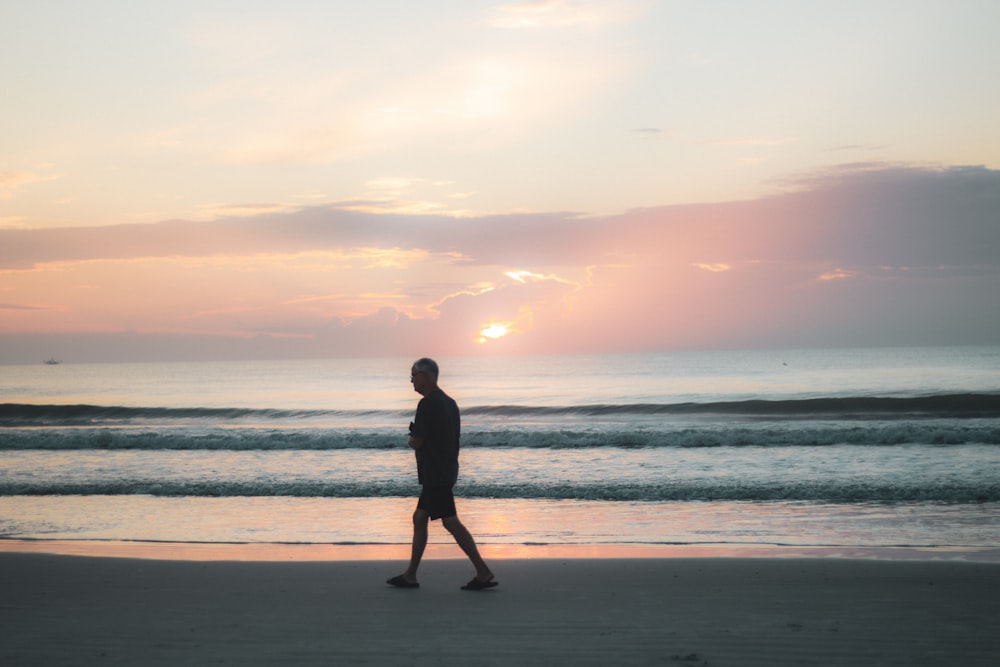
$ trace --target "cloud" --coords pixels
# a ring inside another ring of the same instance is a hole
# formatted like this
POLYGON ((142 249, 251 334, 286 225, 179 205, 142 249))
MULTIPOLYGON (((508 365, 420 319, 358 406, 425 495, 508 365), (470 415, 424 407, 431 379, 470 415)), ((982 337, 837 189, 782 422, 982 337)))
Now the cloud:
POLYGON ((711 264, 709 263, 695 263, 694 266, 705 271, 716 272, 723 272, 731 270, 732 266, 728 264, 718 263, 711 264))
POLYGON ((891 147, 887 144, 852 144, 848 145, 843 145, 837 146, 827 149, 829 151, 882 151, 891 147))
POLYGON ((580 287, 580 284, 574 281, 566 279, 554 274, 548 274, 546 275, 525 270, 505 271, 505 275, 520 284, 526 284, 530 282, 553 282, 571 286, 580 287))
POLYGON ((371 179, 365 183, 365 187, 370 190, 385 191, 396 193, 406 190, 416 185, 421 185, 427 183, 426 179, 406 177, 381 177, 383 178, 371 179))
POLYGON ((811 173, 786 181, 786 192, 758 200, 639 209, 621 215, 583 218, 567 212, 457 218, 440 215, 370 214, 327 205, 201 222, 171 221, 148 225, 0 231, 0 276, 8 304, 53 304, 48 310, 8 307, 1 331, 177 331, 190 335, 269 335, 260 347, 276 355, 282 340, 297 340, 300 347, 282 354, 392 354, 434 348, 446 353, 586 351, 725 346, 998 342, 1000 278, 1000 172, 981 167, 931 168, 864 164, 811 173))
POLYGON ((0 170, 0 199, 7 199, 11 198, 16 190, 29 185, 51 181, 61 178, 61 175, 55 174, 47 174, 31 171, 0 170))
POLYGON ((242 204, 209 204, 199 207, 203 212, 212 217, 224 216, 235 217, 260 215, 266 213, 276 213, 294 210, 295 207, 286 204, 272 203, 246 203, 242 204))
MULTIPOLYGON (((295 17, 267 21, 253 16, 205 19, 185 32, 191 58, 199 65, 198 74, 171 104, 170 118, 144 131, 142 144, 152 153, 212 166, 217 164, 262 167, 277 165, 320 167, 325 164, 401 153, 440 152, 442 144, 461 145, 467 155, 509 147, 513 139, 544 135, 554 127, 565 128, 566 118, 591 113, 592 100, 606 98, 609 88, 620 88, 628 57, 614 44, 598 43, 592 30, 554 42, 548 39, 526 40, 511 49, 510 36, 487 28, 488 16, 458 11, 442 22, 419 10, 420 25, 394 33, 388 46, 365 34, 378 26, 358 25, 348 40, 331 40, 321 21, 312 25, 298 24, 295 17)), ((630 3, 566 2, 504 4, 492 14, 502 23, 513 17, 519 25, 527 15, 536 26, 600 26, 635 14, 630 3)))
POLYGON ((175 220, 158 223, 76 228, 0 230, 0 270, 25 269, 43 263, 106 259, 294 253, 375 248, 454 253, 466 262, 544 273, 532 267, 599 264, 636 255, 656 254, 665 258, 712 256, 711 263, 695 257, 688 262, 717 265, 756 260, 838 262, 843 266, 903 266, 996 264, 1000 239, 994 211, 1000 210, 1000 173, 979 167, 864 169, 832 170, 787 181, 788 193, 751 201, 639 209, 615 216, 581 218, 569 213, 511 214, 460 219, 439 215, 379 215, 356 212, 359 202, 302 208, 288 212, 229 217, 205 222, 175 220))
MULTIPOLYGON (((22 216, 0 216, 0 229, 24 229, 29 228, 26 219, 22 216)), ((4 198, 1 194, 0 198, 4 198)))
POLYGON ((20 304, 0 303, 0 310, 27 311, 37 311, 50 310, 50 308, 46 306, 40 306, 20 304))
POLYGON ((830 271, 825 272, 819 276, 819 280, 824 281, 841 280, 854 278, 858 276, 858 272, 843 269, 838 267, 830 271))
POLYGON ((792 137, 780 138, 753 137, 749 138, 723 139, 704 142, 709 145, 728 146, 778 146, 796 142, 800 139, 792 137))

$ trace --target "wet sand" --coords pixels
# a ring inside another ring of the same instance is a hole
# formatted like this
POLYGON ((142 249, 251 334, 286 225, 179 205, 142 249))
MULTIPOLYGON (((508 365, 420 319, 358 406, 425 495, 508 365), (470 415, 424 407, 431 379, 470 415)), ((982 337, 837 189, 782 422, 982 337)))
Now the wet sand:
POLYGON ((473 574, 467 562, 431 551, 421 570, 421 588, 414 590, 393 589, 383 582, 403 569, 402 560, 281 560, 159 559, 155 552, 127 558, 7 552, 0 553, 0 665, 142 665, 213 664, 262 665, 702 665, 996 665, 1000 656, 1000 563, 951 560, 760 557, 498 558, 491 563, 501 585, 487 592, 469 592, 458 589, 473 574))

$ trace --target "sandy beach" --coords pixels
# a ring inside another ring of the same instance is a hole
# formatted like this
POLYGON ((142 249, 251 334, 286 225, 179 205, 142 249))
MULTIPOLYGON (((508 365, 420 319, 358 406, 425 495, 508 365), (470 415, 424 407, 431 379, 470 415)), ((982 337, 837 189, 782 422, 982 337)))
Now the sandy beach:
POLYGON ((814 558, 512 558, 492 562, 501 586, 485 593, 459 590, 472 573, 466 561, 444 557, 424 561, 419 590, 401 590, 386 586, 383 581, 403 568, 400 560, 244 561, 104 557, 0 552, 0 665, 176 665, 181 664, 302 665, 711 665, 995 665, 1000 657, 1000 564, 957 561, 814 558))

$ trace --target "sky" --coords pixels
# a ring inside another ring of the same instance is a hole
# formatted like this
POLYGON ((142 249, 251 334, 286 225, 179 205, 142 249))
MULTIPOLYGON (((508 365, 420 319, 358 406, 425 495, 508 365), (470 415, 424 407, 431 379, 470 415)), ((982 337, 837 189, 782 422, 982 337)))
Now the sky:
POLYGON ((588 353, 795 347, 1000 344, 1000 50, 995 41, 1000 5, 992 0, 845 0, 834 2, 667 0, 272 2, 101 0, 84 3, 38 0, 0 4, 0 363, 35 363, 50 356, 69 362, 440 355, 588 353))

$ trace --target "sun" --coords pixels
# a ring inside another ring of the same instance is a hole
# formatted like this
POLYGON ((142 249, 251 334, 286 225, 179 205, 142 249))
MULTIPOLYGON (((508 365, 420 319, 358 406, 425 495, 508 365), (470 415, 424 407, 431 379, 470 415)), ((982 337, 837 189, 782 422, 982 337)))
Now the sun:
POLYGON ((483 343, 502 338, 508 334, 510 325, 496 322, 490 322, 482 327, 479 334, 478 342, 483 343))

